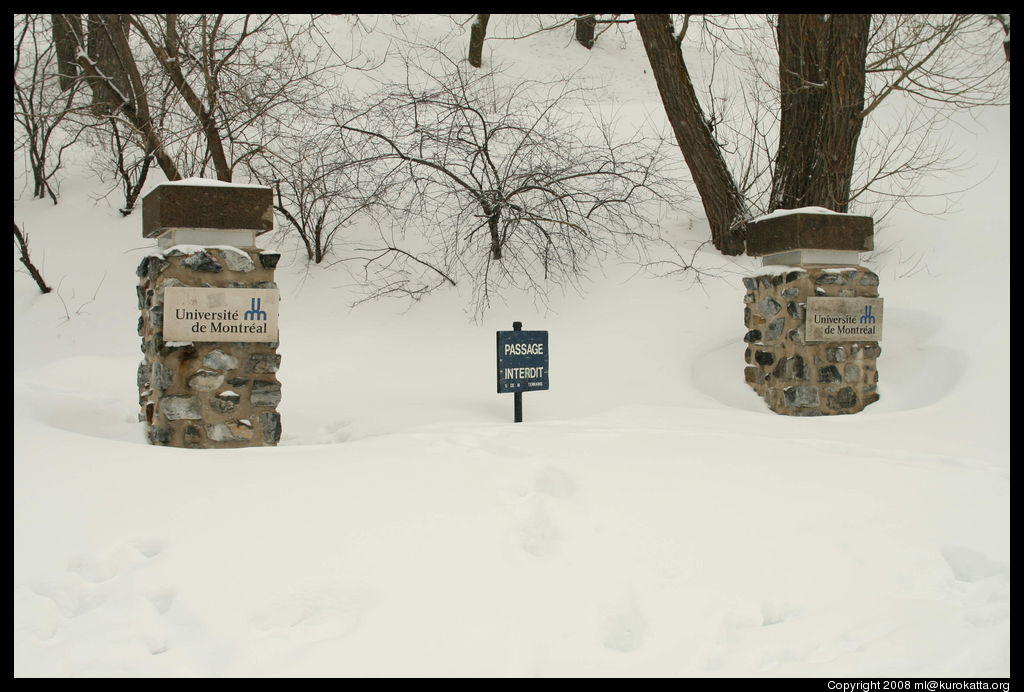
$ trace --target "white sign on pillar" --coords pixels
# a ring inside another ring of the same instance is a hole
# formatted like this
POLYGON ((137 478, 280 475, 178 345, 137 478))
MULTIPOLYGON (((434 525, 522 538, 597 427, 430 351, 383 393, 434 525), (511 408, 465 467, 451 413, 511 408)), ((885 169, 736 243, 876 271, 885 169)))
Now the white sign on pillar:
POLYGON ((164 296, 163 337, 165 341, 220 342, 278 342, 278 315, 279 293, 278 289, 166 287, 164 296))
POLYGON ((855 341, 876 342, 881 341, 883 310, 883 298, 832 297, 807 297, 804 341, 810 342, 855 341))

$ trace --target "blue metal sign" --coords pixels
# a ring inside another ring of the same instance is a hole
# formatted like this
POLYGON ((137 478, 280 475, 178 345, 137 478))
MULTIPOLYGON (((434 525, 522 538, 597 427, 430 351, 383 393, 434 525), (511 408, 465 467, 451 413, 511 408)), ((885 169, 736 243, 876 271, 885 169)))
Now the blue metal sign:
POLYGON ((549 389, 548 344, 548 331, 497 331, 497 392, 502 393, 544 390, 549 389))

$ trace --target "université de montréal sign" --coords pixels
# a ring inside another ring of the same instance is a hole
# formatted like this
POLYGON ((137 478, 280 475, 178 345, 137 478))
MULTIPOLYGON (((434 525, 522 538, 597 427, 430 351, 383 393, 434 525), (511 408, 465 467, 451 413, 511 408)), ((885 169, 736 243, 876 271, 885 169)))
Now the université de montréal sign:
POLYGON ((811 342, 854 341, 876 342, 881 341, 883 310, 883 298, 832 297, 807 297, 804 341, 811 342))
POLYGON ((163 340, 167 341, 218 342, 278 342, 278 316, 279 290, 273 289, 166 287, 164 302, 163 340))

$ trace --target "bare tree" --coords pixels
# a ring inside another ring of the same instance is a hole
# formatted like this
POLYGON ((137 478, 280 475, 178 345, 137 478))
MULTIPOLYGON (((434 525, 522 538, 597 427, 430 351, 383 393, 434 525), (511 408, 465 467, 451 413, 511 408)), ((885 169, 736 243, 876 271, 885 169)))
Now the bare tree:
POLYGON ((305 109, 334 87, 328 55, 333 52, 315 24, 317 18, 286 15, 106 15, 89 15, 86 42, 89 49, 76 52, 79 74, 93 89, 94 113, 126 123, 146 155, 154 157, 168 179, 204 175, 208 166, 219 180, 231 181, 235 170, 261 151, 305 109))
POLYGON ((940 124, 953 110, 1008 102, 1008 68, 992 55, 991 24, 983 15, 871 15, 783 15, 766 25, 775 32, 775 52, 753 49, 742 37, 750 31, 739 22, 707 16, 684 15, 679 31, 669 15, 636 17, 673 128, 684 133, 678 140, 706 207, 716 248, 729 255, 742 251, 742 245, 721 242, 733 224, 741 226, 744 218, 780 207, 821 206, 844 212, 852 201, 864 202, 872 193, 889 196, 890 201, 905 198, 923 176, 951 165, 934 139, 940 124), (742 101, 724 95, 704 97, 712 111, 706 116, 679 49, 690 24, 698 20, 701 45, 747 59, 754 91, 728 86, 742 101), (904 108, 903 128, 869 131, 867 141, 862 137, 870 118, 881 105, 904 108), (769 185, 750 185, 745 173, 733 179, 736 170, 750 172, 757 181, 769 169, 769 185), (739 120, 723 123, 723 112, 739 112, 739 120), (710 167, 715 173, 715 185, 702 185, 710 167), (685 108, 671 108, 671 100, 683 101, 685 108), (764 79, 769 74, 779 75, 777 82, 764 79), (726 167, 719 170, 714 151, 726 167))
POLYGON ((154 155, 140 147, 132 136, 130 128, 122 121, 116 118, 108 118, 105 127, 96 129, 86 141, 94 154, 89 166, 95 172, 98 179, 105 182, 113 179, 114 183, 107 195, 111 194, 116 188, 120 193, 123 202, 117 208, 122 217, 130 215, 135 209, 144 186, 155 161, 154 155))
POLYGON ((636 20, 667 114, 704 206, 711 228, 713 243, 722 253, 732 255, 741 254, 744 249, 744 222, 747 216, 746 203, 727 166, 720 146, 709 126, 709 122, 701 107, 679 46, 685 35, 685 29, 676 35, 670 15, 651 15, 637 14, 636 20))
POLYGON ((323 57, 326 47, 314 45, 313 19, 301 19, 288 15, 130 15, 129 22, 148 50, 178 99, 170 105, 181 104, 185 107, 168 120, 167 126, 186 127, 200 136, 205 146, 205 154, 219 180, 231 181, 236 168, 264 148, 278 110, 295 109, 331 87, 323 57))
POLYGON ((337 136, 334 132, 321 131, 296 134, 284 139, 273 152, 266 152, 252 162, 250 168, 253 177, 274 190, 274 207, 288 223, 283 232, 294 231, 299 236, 309 260, 321 264, 333 251, 340 232, 362 215, 370 214, 385 188, 386 180, 360 158, 365 152, 351 149, 362 143, 337 136))
POLYGON ((402 224, 416 227, 426 240, 423 254, 405 250, 453 281, 465 274, 474 282, 481 310, 502 288, 517 287, 543 296, 551 285, 572 284, 585 270, 587 259, 596 253, 640 247, 654 231, 647 203, 677 196, 662 141, 617 135, 583 99, 585 89, 568 78, 551 83, 523 82, 504 86, 495 71, 472 72, 438 52, 435 65, 425 66, 422 52, 403 83, 390 85, 384 94, 360 112, 337 118, 339 129, 349 137, 359 136, 379 146, 376 162, 387 167, 392 211, 402 224))
POLYGON ((19 247, 20 255, 20 260, 27 269, 29 273, 43 294, 51 292, 52 288, 47 285, 39 271, 32 262, 29 255, 27 238, 15 222, 14 225, 14 237, 19 247))
POLYGON ((83 111, 76 98, 78 89, 74 83, 68 83, 61 71, 61 67, 52 38, 47 15, 15 15, 14 68, 14 102, 15 148, 26 155, 33 182, 33 198, 49 197, 56 205, 57 195, 54 186, 55 176, 62 166, 64 153, 79 139, 85 125, 75 117, 83 111))
POLYGON ((98 14, 89 16, 88 53, 80 48, 76 56, 82 78, 91 87, 93 94, 93 112, 97 115, 123 119, 138 136, 146 153, 154 156, 168 180, 177 180, 182 177, 167 146, 166 135, 159 126, 158 120, 151 115, 149 91, 130 45, 125 15, 98 14))

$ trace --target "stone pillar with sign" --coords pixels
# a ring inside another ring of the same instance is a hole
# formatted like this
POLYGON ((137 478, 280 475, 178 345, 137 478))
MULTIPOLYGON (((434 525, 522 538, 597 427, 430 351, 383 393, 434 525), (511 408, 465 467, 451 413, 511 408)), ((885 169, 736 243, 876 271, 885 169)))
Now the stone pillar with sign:
POLYGON ((873 219, 811 208, 798 210, 781 210, 747 224, 747 254, 762 257, 762 271, 745 278, 746 382, 763 398, 770 409, 783 415, 808 416, 855 413, 879 399, 876 361, 879 355, 884 304, 878 293, 879 277, 860 264, 859 253, 873 249, 873 219))
POLYGON ((276 445, 281 435, 281 419, 276 409, 281 399, 281 385, 276 376, 280 363, 277 322, 279 293, 273 275, 280 255, 256 248, 256 236, 273 228, 272 191, 265 187, 226 184, 208 180, 193 179, 160 185, 143 200, 143 236, 157 240, 157 248, 138 265, 138 302, 141 313, 138 326, 144 357, 137 374, 141 412, 150 444, 195 448, 222 448, 276 445))

